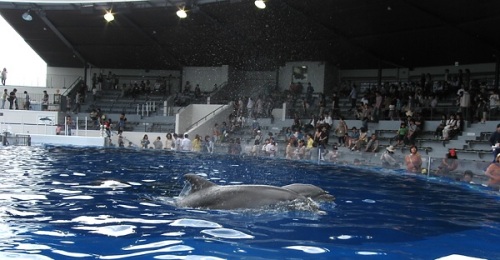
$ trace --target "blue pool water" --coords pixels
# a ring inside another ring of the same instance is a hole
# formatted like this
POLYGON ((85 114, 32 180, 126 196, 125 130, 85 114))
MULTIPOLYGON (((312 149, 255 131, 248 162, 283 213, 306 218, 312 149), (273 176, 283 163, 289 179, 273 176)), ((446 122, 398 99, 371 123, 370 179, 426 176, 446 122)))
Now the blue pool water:
POLYGON ((381 170, 258 158, 166 152, 167 151, 58 147, 2 147, 0 194, 0 259, 286 259, 433 259, 454 254, 499 260, 498 240, 500 242, 500 202, 497 196, 485 188, 381 170), (320 208, 325 213, 280 210, 223 211, 177 208, 172 203, 183 187, 183 176, 186 172, 200 174, 221 185, 240 184, 264 184, 281 186, 292 183, 310 183, 321 187, 337 197, 335 203, 321 203, 320 208))

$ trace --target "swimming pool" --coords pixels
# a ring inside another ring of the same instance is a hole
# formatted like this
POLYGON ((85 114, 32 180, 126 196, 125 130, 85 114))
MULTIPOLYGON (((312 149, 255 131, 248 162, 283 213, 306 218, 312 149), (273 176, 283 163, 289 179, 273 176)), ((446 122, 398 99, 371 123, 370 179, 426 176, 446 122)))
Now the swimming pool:
POLYGON ((7 259, 308 259, 433 259, 455 254, 492 259, 500 258, 497 245, 500 240, 500 202, 496 196, 484 188, 376 169, 317 164, 276 159, 183 153, 149 150, 58 147, 1 147, 0 213, 2 217, 0 224, 0 259, 7 259), (266 184, 280 186, 297 182, 317 185, 337 196, 335 203, 321 203, 319 208, 326 213, 276 210, 254 211, 214 211, 194 209, 179 209, 172 205, 172 197, 178 195, 183 187, 183 175, 190 172, 203 175, 219 184, 266 184))

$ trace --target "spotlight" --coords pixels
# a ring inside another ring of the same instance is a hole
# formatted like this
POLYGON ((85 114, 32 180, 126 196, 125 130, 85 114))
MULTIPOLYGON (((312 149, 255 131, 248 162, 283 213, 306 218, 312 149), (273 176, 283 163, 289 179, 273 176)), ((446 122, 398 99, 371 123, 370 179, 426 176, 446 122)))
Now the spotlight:
POLYGON ((265 9, 266 7, 266 5, 264 1, 262 0, 257 0, 254 2, 256 7, 260 9, 265 9))
POLYGON ((187 17, 187 14, 185 10, 183 9, 181 9, 176 12, 176 13, 179 18, 183 19, 187 17))
POLYGON ((110 22, 114 20, 114 15, 110 12, 112 11, 107 11, 105 15, 104 14, 104 19, 108 22, 110 22))
POLYGON ((26 12, 22 14, 22 19, 26 21, 32 21, 33 19, 33 18, 30 14, 30 10, 26 11, 26 12))

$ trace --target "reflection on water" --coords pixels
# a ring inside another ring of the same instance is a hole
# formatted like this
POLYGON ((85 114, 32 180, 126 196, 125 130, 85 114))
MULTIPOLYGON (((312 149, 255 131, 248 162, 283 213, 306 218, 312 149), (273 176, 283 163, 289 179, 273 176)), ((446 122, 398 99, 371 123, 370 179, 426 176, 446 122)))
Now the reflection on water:
POLYGON ((263 259, 304 258, 319 259, 380 257, 430 259, 456 254, 493 259, 500 257, 495 243, 499 240, 500 217, 498 197, 482 187, 453 183, 395 172, 279 160, 201 155, 161 151, 58 147, 1 147, 0 185, 0 259, 82 259, 214 259, 259 258, 263 259), (245 184, 263 184, 281 186, 293 183, 310 183, 327 190, 338 199, 334 202, 320 202, 320 208, 325 214, 306 211, 290 211, 277 209, 228 211, 213 211, 175 207, 175 198, 185 186, 182 176, 187 173, 197 173, 220 185, 245 184))

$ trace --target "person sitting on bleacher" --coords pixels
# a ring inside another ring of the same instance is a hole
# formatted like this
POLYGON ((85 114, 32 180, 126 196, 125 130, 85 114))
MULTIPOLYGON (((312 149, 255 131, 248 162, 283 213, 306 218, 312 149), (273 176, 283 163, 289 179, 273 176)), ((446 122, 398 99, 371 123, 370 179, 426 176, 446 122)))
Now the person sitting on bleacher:
POLYGON ((435 139, 441 139, 442 137, 442 132, 445 127, 447 122, 447 118, 445 114, 444 113, 441 117, 440 123, 439 124, 436 128, 434 135, 435 139))
POLYGON ((345 133, 345 141, 346 147, 351 148, 359 138, 360 134, 357 128, 356 127, 352 127, 351 131, 353 131, 349 134, 350 133, 345 133))
POLYGON ((376 134, 374 133, 373 132, 370 139, 366 145, 365 152, 369 152, 376 153, 378 151, 379 141, 376 134))
POLYGON ((448 140, 451 138, 450 135, 451 132, 459 128, 460 126, 460 125, 459 121, 455 119, 455 115, 453 114, 452 114, 447 121, 446 125, 442 131, 443 140, 448 140))
POLYGON ((367 129, 363 127, 361 127, 359 137, 350 148, 351 148, 351 151, 355 151, 360 150, 362 146, 366 144, 368 140, 368 136, 367 129))
POLYGON ((493 151, 494 158, 493 162, 495 162, 496 159, 498 154, 500 154, 500 124, 497 124, 496 131, 492 133, 489 139, 489 142, 492 147, 493 151))
POLYGON ((404 141, 405 145, 413 145, 415 144, 415 140, 418 132, 418 129, 414 119, 410 119, 409 121, 408 128, 408 132, 406 136, 404 141))
POLYGON ((297 115, 294 119, 294 122, 292 126, 291 127, 293 131, 297 131, 302 130, 303 126, 303 125, 301 121, 299 117, 298 119, 297 115))
POLYGON ((396 146, 404 144, 404 141, 408 132, 408 128, 406 124, 403 121, 400 125, 399 129, 397 130, 397 134, 394 139, 398 142, 394 145, 396 146))

